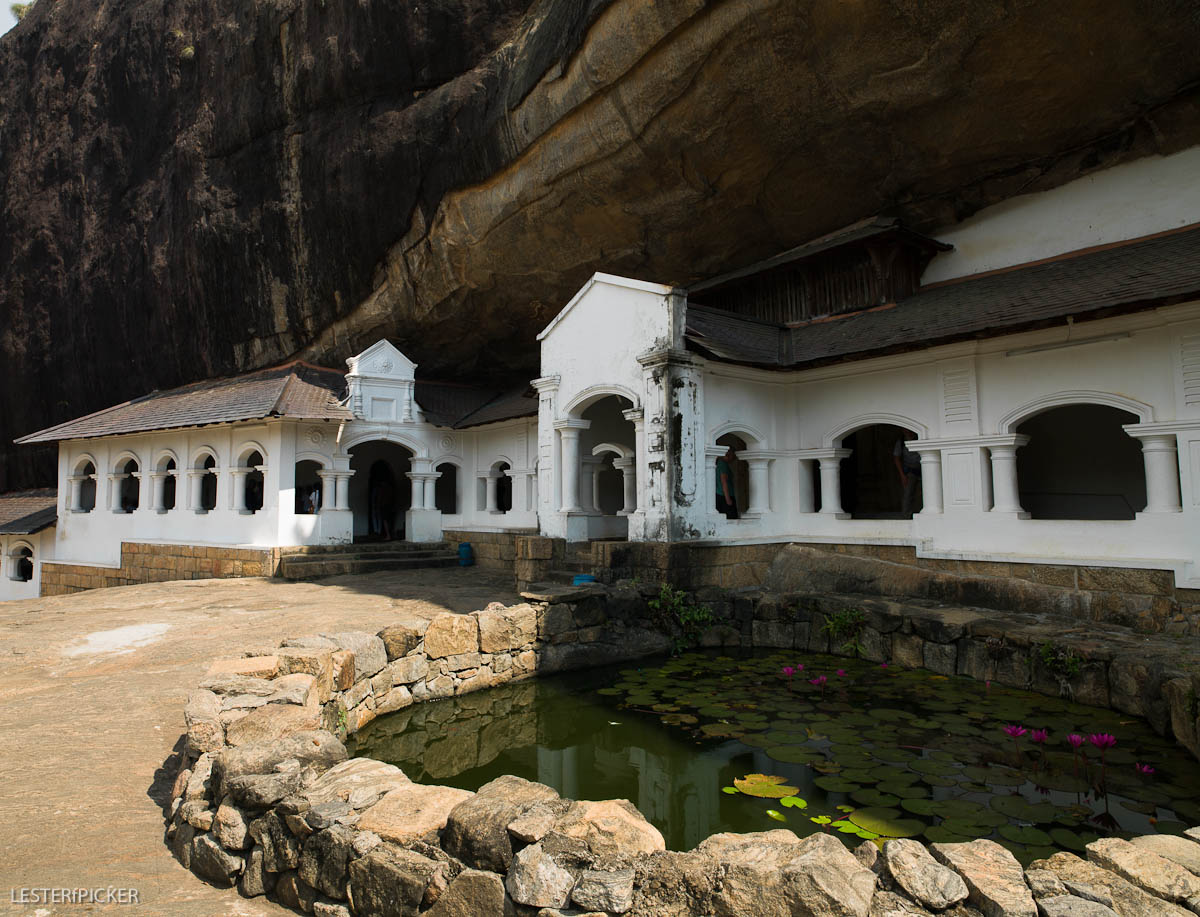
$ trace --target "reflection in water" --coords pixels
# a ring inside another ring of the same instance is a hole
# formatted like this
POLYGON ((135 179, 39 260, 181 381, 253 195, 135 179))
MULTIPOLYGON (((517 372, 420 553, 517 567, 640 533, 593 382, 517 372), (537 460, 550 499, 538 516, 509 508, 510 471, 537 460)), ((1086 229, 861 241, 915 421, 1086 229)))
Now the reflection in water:
MULTIPOLYGON (((670 849, 690 849, 714 832, 763 830, 773 826, 760 807, 739 805, 719 791, 736 777, 771 765, 763 754, 734 741, 701 746, 680 731, 665 729, 656 719, 597 703, 591 690, 612 683, 612 670, 594 670, 565 678, 547 678, 417 705, 375 721, 356 736, 352 753, 393 762, 415 781, 475 789, 500 775, 513 774, 554 787, 561 795, 574 799, 628 798, 662 832, 670 849)), ((807 776, 805 768, 796 768, 796 777, 807 776)))

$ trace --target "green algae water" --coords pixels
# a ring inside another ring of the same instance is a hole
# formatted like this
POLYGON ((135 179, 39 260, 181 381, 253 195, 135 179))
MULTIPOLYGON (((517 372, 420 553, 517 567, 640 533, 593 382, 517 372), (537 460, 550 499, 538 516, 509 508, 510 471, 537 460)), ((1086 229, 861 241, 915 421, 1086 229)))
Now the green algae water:
POLYGON ((717 831, 750 832, 787 826, 801 836, 817 831, 835 832, 850 845, 893 837, 952 842, 988 837, 1006 846, 1024 863, 1059 850, 1079 851, 1098 836, 1178 832, 1200 822, 1200 763, 1139 719, 1061 699, 920 671, 904 671, 841 657, 778 652, 734 656, 704 652, 526 682, 423 704, 378 719, 355 737, 352 753, 396 763, 415 781, 476 789, 497 776, 509 773, 552 786, 564 796, 579 799, 628 798, 662 832, 670 849, 687 850, 717 831))

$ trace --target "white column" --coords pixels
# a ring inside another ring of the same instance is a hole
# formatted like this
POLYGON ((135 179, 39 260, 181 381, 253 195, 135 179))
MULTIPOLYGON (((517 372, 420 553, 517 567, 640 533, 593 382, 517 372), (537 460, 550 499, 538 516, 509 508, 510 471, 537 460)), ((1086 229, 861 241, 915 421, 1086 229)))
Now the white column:
POLYGON ((82 497, 82 484, 87 477, 86 475, 73 475, 69 477, 70 485, 69 511, 74 512, 80 512, 82 509, 81 505, 82 497))
POLYGON ((922 491, 922 505, 921 515, 928 515, 941 514, 943 510, 943 493, 941 459, 941 454, 938 449, 928 451, 920 451, 922 491))
POLYGON ((581 429, 563 426, 560 430, 562 442, 562 477, 563 487, 561 513, 578 513, 583 511, 580 502, 580 446, 579 441, 581 429))
POLYGON ((349 483, 353 472, 348 473, 339 473, 336 477, 335 502, 333 508, 337 510, 349 510, 349 483))
POLYGON ((991 459, 993 502, 992 512, 1011 513, 1028 518, 1020 504, 1016 460, 1016 450, 1030 441, 1028 436, 1020 435, 1013 437, 1013 443, 992 445, 988 446, 991 459))
POLYGON ((417 510, 424 508, 424 488, 421 475, 410 471, 407 475, 411 483, 411 492, 410 509, 417 510))
POLYGON ((337 492, 338 475, 334 472, 323 469, 317 472, 322 484, 321 491, 321 503, 318 512, 328 509, 335 509, 337 504, 337 492))
POLYGON ((187 473, 189 481, 190 501, 190 509, 197 513, 207 512, 202 507, 202 485, 203 477, 207 473, 203 470, 190 469, 187 473))
POLYGON ((593 457, 585 457, 580 460, 580 479, 579 486, 580 504, 584 512, 593 513, 599 510, 598 492, 599 488, 598 460, 593 457))
POLYGON ((233 511, 244 514, 249 512, 246 503, 246 477, 249 470, 242 468, 234 468, 229 470, 231 472, 233 501, 232 506, 233 511))
POLYGON ((107 475, 109 483, 109 509, 115 513, 120 513, 124 512, 121 506, 121 485, 126 475, 123 473, 113 473, 107 475))
POLYGON ((435 487, 437 479, 441 476, 441 472, 431 472, 424 477, 424 507, 431 510, 436 508, 436 494, 435 487))
POLYGON ((531 471, 526 475, 527 483, 527 510, 535 512, 538 510, 539 504, 538 480, 539 476, 537 471, 531 471))
MULTIPOLYGON (((634 462, 629 473, 634 479, 634 498, 632 502, 633 508, 630 512, 642 512, 642 503, 639 494, 646 477, 646 454, 644 412, 640 407, 621 412, 623 417, 634 424, 634 462)), ((625 501, 626 507, 631 504, 627 497, 625 501)))
POLYGON ((167 472, 151 472, 152 486, 152 510, 159 513, 165 512, 164 504, 165 502, 165 485, 167 472))
POLYGON ((494 473, 489 473, 486 478, 486 501, 485 508, 488 513, 496 514, 500 512, 498 508, 497 499, 497 486, 498 476, 494 473))
POLYGON ((637 511, 637 484, 635 470, 635 457, 630 457, 614 459, 613 464, 622 474, 623 494, 623 506, 618 515, 629 515, 637 511))
POLYGON ((1177 513, 1182 511, 1177 456, 1177 437, 1175 433, 1145 434, 1133 433, 1132 426, 1124 428, 1141 441, 1145 472, 1147 503, 1144 513, 1177 513))
POLYGON ((821 491, 821 514, 845 516, 845 512, 841 505, 840 484, 840 463, 842 459, 852 454, 852 450, 843 448, 833 448, 818 456, 821 491))
POLYGON ((745 511, 749 514, 761 514, 770 512, 769 473, 769 458, 753 457, 747 455, 745 458, 749 465, 749 505, 745 511))

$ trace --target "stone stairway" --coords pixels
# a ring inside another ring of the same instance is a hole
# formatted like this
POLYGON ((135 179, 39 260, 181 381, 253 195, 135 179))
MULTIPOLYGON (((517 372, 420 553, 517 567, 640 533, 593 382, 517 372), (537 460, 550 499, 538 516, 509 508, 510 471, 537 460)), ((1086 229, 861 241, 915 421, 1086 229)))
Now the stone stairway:
POLYGON ((332 545, 310 546, 288 549, 280 557, 279 576, 290 580, 311 579, 344 574, 356 574, 387 570, 455 566, 458 562, 457 554, 449 548, 445 542, 418 544, 406 542, 380 542, 349 545, 332 545))

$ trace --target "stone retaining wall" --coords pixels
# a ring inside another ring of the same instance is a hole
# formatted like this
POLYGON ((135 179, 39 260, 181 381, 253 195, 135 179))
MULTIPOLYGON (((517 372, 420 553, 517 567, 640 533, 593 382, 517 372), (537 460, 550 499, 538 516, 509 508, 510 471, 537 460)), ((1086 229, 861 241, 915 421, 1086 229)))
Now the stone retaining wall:
POLYGON ((179 580, 275 575, 281 549, 263 548, 239 548, 193 545, 121 542, 121 565, 117 568, 44 561, 42 565, 41 596, 63 595, 97 588, 179 580))
MULTIPOLYGON (((352 632, 289 637, 278 648, 215 662, 185 708, 187 735, 172 794, 167 838, 184 865, 206 879, 316 914, 551 917, 568 914, 690 915, 921 915, 956 905, 956 917, 987 915, 1104 915, 1079 901, 1112 904, 1118 914, 1147 913, 1184 917, 1200 903, 1199 838, 1104 839, 1089 846, 1087 861, 1062 852, 1024 871, 1008 851, 989 841, 925 846, 913 841, 888 841, 881 854, 870 842, 853 854, 834 836, 820 833, 799 841, 789 830, 712 837, 690 852, 667 852, 661 836, 628 801, 574 802, 550 788, 510 776, 489 782, 477 792, 413 783, 397 767, 368 759, 349 759, 340 739, 381 715, 429 698, 462 694, 540 674, 633 658, 666 649, 667 638, 642 626, 651 588, 627 585, 526 593, 523 604, 393 623, 378 633, 352 632)), ((1030 617, 1001 624, 986 612, 856 597, 714 592, 703 594, 719 620, 700 637, 708 646, 783 647, 836 652, 819 630, 825 615, 853 606, 865 614, 860 638, 865 656, 1058 693, 1062 684, 1038 669, 1034 649, 1044 638, 1072 648, 1086 660, 1072 687, 1078 699, 1148 716, 1159 730, 1170 729, 1197 754, 1195 692, 1200 674, 1185 672, 1195 654, 1166 637, 1063 632, 1062 623, 1030 617)))
POLYGON ((516 556, 516 543, 519 538, 530 537, 516 533, 504 532, 454 531, 447 530, 443 532, 443 538, 455 551, 460 543, 469 542, 472 546, 476 564, 485 569, 512 572, 516 556))

